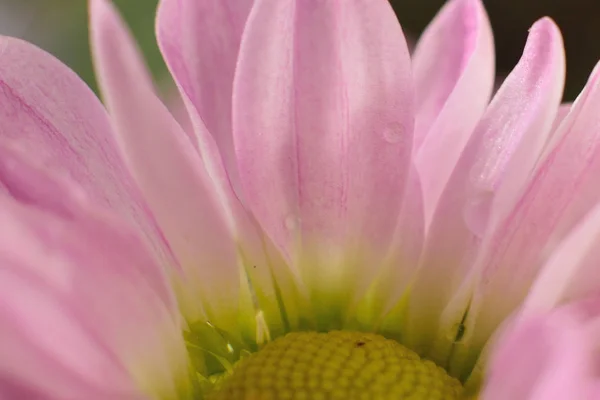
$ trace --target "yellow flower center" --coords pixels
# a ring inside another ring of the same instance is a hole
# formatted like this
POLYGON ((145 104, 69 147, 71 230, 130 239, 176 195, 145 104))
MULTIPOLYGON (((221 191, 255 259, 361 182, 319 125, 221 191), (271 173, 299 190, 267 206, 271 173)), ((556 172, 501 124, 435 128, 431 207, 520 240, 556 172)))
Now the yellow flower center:
POLYGON ((341 331, 333 331, 328 333, 304 332, 291 333, 265 345, 262 349, 235 364, 232 371, 221 376, 206 395, 206 400, 284 400, 288 399, 325 400, 331 399, 350 400, 354 399, 401 400, 458 400, 463 392, 461 383, 447 374, 445 370, 427 360, 423 360, 415 353, 396 342, 375 334, 341 331))

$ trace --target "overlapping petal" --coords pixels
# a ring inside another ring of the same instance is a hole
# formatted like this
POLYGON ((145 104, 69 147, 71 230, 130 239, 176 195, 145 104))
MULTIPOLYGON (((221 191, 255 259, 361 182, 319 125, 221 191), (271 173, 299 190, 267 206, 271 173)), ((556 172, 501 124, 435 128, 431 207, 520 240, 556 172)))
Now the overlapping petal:
POLYGON ((457 292, 473 264, 482 239, 494 221, 494 216, 506 212, 507 205, 513 202, 532 170, 546 141, 561 98, 564 81, 565 65, 561 36, 555 24, 549 19, 542 19, 532 27, 522 58, 497 93, 469 141, 454 170, 438 204, 429 231, 422 262, 412 289, 409 328, 410 343, 421 351, 431 351, 434 358, 445 359, 454 340, 450 339, 457 331, 468 304, 469 296, 468 291, 457 292), (430 347, 443 310, 453 294, 464 302, 449 312, 439 333, 440 344, 430 347))
POLYGON ((583 313, 575 305, 549 314, 531 316, 508 325, 498 339, 498 344, 494 347, 482 396, 487 400, 501 400, 505 399, 524 400, 571 399, 591 400, 598 398, 600 380, 596 373, 597 360, 596 353, 598 344, 597 331, 592 325, 599 323, 583 313))
POLYGON ((600 282, 597 278, 598 274, 598 260, 600 260, 600 205, 596 205, 583 219, 579 225, 556 247, 548 261, 540 270, 528 292, 523 308, 523 313, 536 312, 547 312, 564 303, 580 300, 600 291, 600 282))
POLYGON ((32 395, 37 398, 133 399, 190 396, 189 367, 173 298, 161 269, 138 236, 128 225, 92 205, 82 189, 70 186, 65 179, 49 175, 42 171, 43 165, 34 165, 27 161, 22 151, 16 151, 3 141, 0 145, 0 246, 0 326, 0 395, 32 395))
POLYGON ((480 272, 468 322, 473 333, 472 343, 482 343, 498 325, 525 297, 531 285, 551 251, 600 200, 600 189, 596 182, 599 171, 599 145, 600 124, 597 111, 600 103, 599 67, 592 74, 586 86, 561 124, 557 134, 561 138, 537 168, 533 177, 511 212, 489 238, 486 252, 482 254, 477 267, 480 272))
MULTIPOLYGON (((417 268, 427 223, 430 219, 438 198, 466 142, 488 103, 494 78, 494 59, 491 27, 482 4, 476 0, 454 0, 446 4, 430 24, 422 36, 413 57, 413 72, 416 89, 416 121, 413 159, 416 166, 414 174, 403 199, 404 203, 391 252, 383 270, 372 289, 372 295, 391 306, 404 295, 417 268)), ((402 329, 398 314, 392 309, 383 322, 389 334, 398 334, 402 329)))
POLYGON ((161 0, 157 15, 157 35, 160 48, 172 74, 181 90, 205 125, 207 131, 198 132, 202 141, 207 139, 202 137, 210 133, 216 143, 233 184, 237 187, 238 177, 236 162, 232 139, 231 119, 233 78, 243 29, 253 1, 249 0, 161 0))
POLYGON ((379 269, 373 268, 373 279, 365 283, 370 285, 367 291, 356 307, 357 319, 362 327, 379 326, 378 330, 388 337, 401 340, 404 330, 404 317, 406 310, 406 304, 402 300, 410 289, 411 279, 418 267, 425 239, 425 222, 422 190, 420 181, 415 167, 412 165, 405 193, 398 223, 394 232, 391 246, 379 269))
POLYGON ((184 271, 182 285, 188 296, 182 299, 187 316, 193 320, 198 318, 203 312, 209 315, 214 323, 225 324, 218 316, 234 314, 239 305, 240 271, 232 231, 232 224, 200 157, 179 125, 154 93, 151 81, 133 41, 111 4, 105 0, 92 0, 90 9, 92 42, 100 86, 105 97, 126 161, 153 211, 159 224, 184 271))
MULTIPOLYGON (((398 214, 410 159, 413 113, 409 58, 402 32, 388 3, 356 0, 324 2, 312 0, 300 2, 287 0, 276 2, 257 0, 248 19, 242 41, 234 85, 233 104, 234 140, 245 200, 269 236, 292 260, 302 256, 313 258, 304 270, 308 287, 321 289, 340 282, 351 273, 351 264, 344 271, 339 268, 344 249, 373 246, 366 251, 388 248, 398 214)), ((358 263, 358 256, 351 261, 358 263)))
POLYGON ((446 4, 426 29, 419 41, 413 57, 413 71, 416 89, 415 161, 423 184, 425 208, 427 221, 431 220, 433 210, 450 175, 475 126, 481 117, 489 101, 494 83, 494 48, 491 28, 482 3, 478 0, 453 0, 446 4))
POLYGON ((0 103, 1 137, 15 139, 30 152, 43 161, 48 168, 64 172, 79 184, 97 201, 112 208, 122 216, 135 223, 146 236, 164 264, 173 264, 172 257, 138 189, 122 161, 114 139, 114 135, 105 111, 91 90, 67 67, 50 55, 28 43, 12 38, 0 38, 2 62, 0 66, 0 103))

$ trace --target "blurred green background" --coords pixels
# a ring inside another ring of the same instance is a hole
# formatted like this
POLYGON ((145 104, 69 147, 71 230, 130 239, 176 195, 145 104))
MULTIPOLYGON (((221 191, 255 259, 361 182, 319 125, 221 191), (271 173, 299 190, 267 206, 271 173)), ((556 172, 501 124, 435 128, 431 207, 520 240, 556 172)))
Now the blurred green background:
MULTIPOLYGON (((529 27, 538 18, 548 15, 555 19, 561 28, 565 39, 568 63, 568 77, 565 99, 573 99, 582 87, 596 62, 600 57, 600 0, 484 0, 494 31, 496 45, 498 74, 503 77, 514 65, 520 56, 529 27)), ((88 47, 86 0, 0 0, 0 33, 22 37, 52 52, 74 69, 94 88, 94 82, 88 47)), ((162 81, 166 76, 166 71, 155 43, 153 26, 155 9, 158 0, 114 0, 133 30, 157 80, 162 81)), ((390 0, 407 34, 416 38, 442 5, 445 0, 390 0)))

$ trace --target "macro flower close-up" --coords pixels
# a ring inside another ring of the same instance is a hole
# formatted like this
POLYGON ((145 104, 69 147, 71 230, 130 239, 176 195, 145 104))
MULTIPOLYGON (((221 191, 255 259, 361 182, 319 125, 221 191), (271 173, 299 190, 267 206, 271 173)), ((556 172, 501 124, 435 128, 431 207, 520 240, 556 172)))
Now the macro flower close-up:
POLYGON ((71 69, 49 53, 21 39, 0 36, 0 399, 15 400, 360 400, 590 400, 600 398, 600 67, 595 68, 575 102, 561 104, 566 74, 565 52, 559 27, 548 16, 532 23, 520 60, 501 82, 496 76, 494 38, 482 0, 447 0, 410 52, 400 24, 387 0, 160 0, 156 14, 156 40, 180 96, 180 112, 158 92, 133 36, 110 0, 88 0, 90 40, 100 98, 71 69))

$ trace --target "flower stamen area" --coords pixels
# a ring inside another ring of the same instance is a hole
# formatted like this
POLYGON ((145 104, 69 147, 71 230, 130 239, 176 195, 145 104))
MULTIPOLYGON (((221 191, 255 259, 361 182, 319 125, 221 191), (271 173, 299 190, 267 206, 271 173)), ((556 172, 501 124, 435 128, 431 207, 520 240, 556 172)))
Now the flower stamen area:
POLYGON ((396 342, 376 334, 344 331, 333 331, 328 333, 306 332, 290 333, 267 344, 261 349, 236 363, 231 371, 220 376, 206 395, 206 400, 268 400, 303 399, 312 400, 325 399, 436 400, 459 400, 463 390, 461 383, 447 374, 445 370, 430 361, 421 359, 417 354, 396 342))

